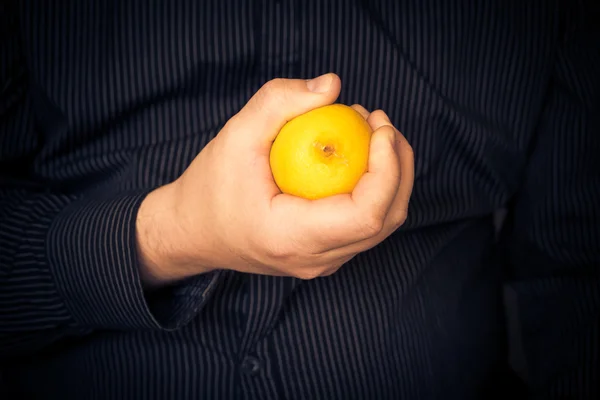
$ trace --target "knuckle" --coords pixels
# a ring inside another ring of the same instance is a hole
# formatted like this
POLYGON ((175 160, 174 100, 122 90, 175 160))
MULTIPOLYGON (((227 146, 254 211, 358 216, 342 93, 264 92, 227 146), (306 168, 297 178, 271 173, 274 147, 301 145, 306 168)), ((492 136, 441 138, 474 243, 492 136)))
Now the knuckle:
POLYGON ((276 78, 265 83, 261 89, 261 92, 264 97, 267 98, 277 97, 281 95, 281 93, 285 91, 286 85, 284 79, 280 78, 276 78))
POLYGON ((402 226, 406 221, 408 216, 408 212, 406 208, 402 208, 404 209, 399 210, 395 216, 394 221, 393 221, 395 226, 398 227, 402 226))
POLYGON ((299 279, 304 280, 311 280, 316 278, 322 275, 323 271, 323 269, 321 268, 317 268, 314 267, 310 268, 302 268, 297 271, 296 272, 294 276, 299 279))
POLYGON ((276 114, 280 112, 282 104, 285 104, 289 90, 288 85, 284 79, 280 78, 276 78, 264 84, 262 88, 257 93, 259 108, 263 110, 263 112, 276 114))
POLYGON ((240 126, 244 126, 243 118, 239 112, 229 118, 229 119, 224 125, 219 132, 216 137, 222 138, 228 136, 232 133, 237 131, 240 126))
POLYGON ((370 215, 372 216, 365 217, 362 223, 362 230, 368 237, 372 237, 378 235, 383 229, 384 223, 382 219, 375 215, 370 215))
POLYGON ((361 105, 357 103, 355 103, 351 105, 351 109, 352 108, 360 114, 361 114, 362 117, 366 119, 368 118, 370 114, 366 108, 361 105))
POLYGON ((382 118, 387 119, 387 115, 383 110, 379 109, 372 111, 371 115, 373 118, 378 119, 382 118))
POLYGON ((341 269, 344 265, 350 261, 353 257, 347 257, 345 258, 337 261, 326 268, 321 275, 321 276, 325 277, 326 276, 330 276, 334 274, 341 269))
POLYGON ((288 247, 280 243, 274 242, 269 242, 264 247, 264 252, 269 259, 278 263, 285 262, 289 260, 292 256, 292 255, 288 247))
POLYGON ((341 264, 339 265, 337 265, 333 266, 325 271, 321 276, 326 277, 326 276, 330 276, 336 273, 342 266, 341 264))

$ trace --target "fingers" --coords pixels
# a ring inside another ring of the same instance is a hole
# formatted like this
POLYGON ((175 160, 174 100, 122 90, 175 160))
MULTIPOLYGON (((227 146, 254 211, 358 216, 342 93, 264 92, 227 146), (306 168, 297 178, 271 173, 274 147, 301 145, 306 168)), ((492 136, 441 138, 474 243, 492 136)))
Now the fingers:
POLYGON ((352 108, 360 114, 366 120, 367 120, 370 114, 369 111, 359 104, 354 104, 350 107, 352 108))
POLYGON ((286 194, 280 194, 272 198, 271 205, 271 215, 274 220, 266 222, 265 227, 275 227, 274 236, 284 238, 296 238, 302 247, 315 254, 321 253, 331 248, 339 247, 353 242, 347 238, 353 238, 361 233, 353 223, 351 216, 357 212, 356 207, 350 194, 343 194, 324 198, 312 201, 286 194), (288 219, 293 218, 287 226, 283 226, 280 222, 288 219))
MULTIPOLYGON (((400 179, 393 202, 388 211, 380 233, 355 242, 340 246, 336 249, 330 248, 321 255, 326 259, 337 259, 365 251, 375 246, 386 238, 405 222, 408 214, 408 208, 409 202, 412 192, 414 180, 414 160, 412 148, 404 137, 399 131, 395 129, 396 146, 399 162, 400 179)), ((389 123, 389 119, 385 113, 381 111, 374 111, 369 118, 369 122, 374 129, 379 129, 389 123)))
POLYGON ((392 221, 396 229, 405 222, 407 216, 409 203, 412 193, 414 182, 414 153, 412 148, 404 136, 398 131, 396 136, 397 140, 397 144, 396 146, 400 162, 400 166, 401 176, 400 183, 393 207, 394 213, 391 215, 392 221))
POLYGON ((367 121, 374 130, 378 129, 382 126, 385 125, 389 125, 393 127, 393 125, 385 112, 381 110, 376 110, 371 113, 370 113, 368 119, 367 117, 367 121))
MULTIPOLYGON (((395 226, 396 228, 403 223, 406 218, 408 207, 408 202, 411 196, 414 179, 414 160, 412 148, 402 134, 394 127, 396 135, 396 150, 400 164, 400 172, 401 176, 396 195, 385 224, 388 226, 395 226)), ((386 113, 381 110, 377 110, 370 114, 368 121, 374 130, 382 126, 392 124, 386 113)))
MULTIPOLYGON (((359 253, 373 247, 385 239, 405 220, 414 178, 414 164, 412 150, 405 138, 392 125, 386 114, 380 110, 370 113, 360 106, 354 105, 353 108, 363 116, 374 130, 371 138, 368 169, 351 194, 339 195, 312 201, 284 194, 278 195, 272 198, 270 220, 265 223, 266 227, 276 227, 270 236, 282 239, 282 243, 294 243, 293 247, 313 256, 317 267, 302 269, 301 278, 308 279, 317 276, 324 276, 334 272, 344 262, 359 253)), ((293 262, 295 250, 289 250, 285 259, 293 262)))
POLYGON ((371 139, 368 170, 360 179, 352 193, 352 197, 356 206, 360 210, 359 217, 364 219, 365 224, 364 228, 369 232, 376 234, 383 228, 383 223, 397 192, 400 178, 400 167, 395 147, 396 143, 396 130, 390 125, 381 124, 374 132, 371 139))
POLYGON ((399 182, 400 167, 395 150, 395 131, 390 125, 384 125, 372 134, 368 170, 359 181, 352 194, 337 195, 313 201, 283 194, 276 196, 272 199, 271 208, 273 221, 269 221, 268 226, 277 226, 276 236, 298 238, 308 241, 305 245, 314 253, 318 253, 348 245, 377 235, 383 227, 389 209, 396 195, 399 182), (278 221, 287 220, 294 215, 300 217, 283 227, 278 221))
MULTIPOLYGON (((384 240, 403 224, 406 220, 408 213, 409 202, 412 192, 414 181, 414 159, 412 147, 400 132, 396 129, 396 147, 399 158, 401 174, 397 192, 392 205, 387 215, 381 232, 377 235, 337 249, 332 249, 322 255, 327 259, 336 259, 347 256, 349 254, 356 254, 367 250, 375 246, 384 240)), ((377 116, 375 111, 374 120, 370 124, 376 126, 386 119, 381 115, 377 116), (377 121, 382 117, 380 122, 377 121)))
POLYGON ((308 81, 297 79, 275 79, 268 82, 254 95, 237 115, 229 121, 236 127, 245 129, 230 129, 231 132, 245 132, 244 136, 238 139, 247 140, 264 148, 267 150, 284 124, 295 117, 316 108, 333 103, 338 96, 341 88, 341 81, 337 75, 329 73, 308 81), (247 135, 249 126, 253 134, 247 135))

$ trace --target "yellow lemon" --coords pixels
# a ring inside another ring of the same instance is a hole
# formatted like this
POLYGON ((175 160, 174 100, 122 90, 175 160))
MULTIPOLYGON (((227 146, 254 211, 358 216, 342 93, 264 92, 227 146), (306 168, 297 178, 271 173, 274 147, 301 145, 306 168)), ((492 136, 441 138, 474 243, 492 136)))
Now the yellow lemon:
POLYGON ((372 131, 369 125, 359 113, 350 107, 339 104, 334 104, 312 110, 291 120, 282 127, 272 146, 270 154, 270 165, 275 182, 283 193, 310 199, 318 199, 338 194, 351 193, 360 178, 367 171, 370 139, 372 131))

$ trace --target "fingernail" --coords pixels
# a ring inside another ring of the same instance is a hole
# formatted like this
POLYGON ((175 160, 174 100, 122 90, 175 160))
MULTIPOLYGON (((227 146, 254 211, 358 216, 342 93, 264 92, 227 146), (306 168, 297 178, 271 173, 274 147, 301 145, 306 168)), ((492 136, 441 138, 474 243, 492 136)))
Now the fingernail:
POLYGON ((330 89, 333 78, 330 74, 326 74, 310 80, 306 83, 308 88, 311 92, 322 93, 326 92, 330 89))

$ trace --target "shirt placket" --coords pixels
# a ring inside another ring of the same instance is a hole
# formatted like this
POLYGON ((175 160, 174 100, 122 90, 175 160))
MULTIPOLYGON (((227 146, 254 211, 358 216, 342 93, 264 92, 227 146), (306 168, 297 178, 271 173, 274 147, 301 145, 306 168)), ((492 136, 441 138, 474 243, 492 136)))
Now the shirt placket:
MULTIPOLYGON (((300 281, 296 279, 255 275, 248 276, 246 297, 247 321, 241 340, 240 352, 238 358, 241 388, 245 398, 279 398, 281 394, 277 383, 279 373, 264 340, 277 322, 283 306, 300 281)), ((256 59, 261 83, 276 78, 298 78, 300 56, 300 5, 297 0, 267 0, 260 3, 260 10, 255 9, 255 29, 256 59)))

